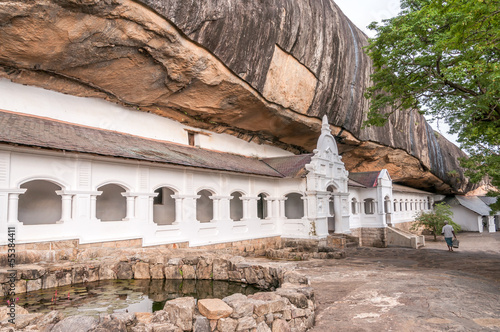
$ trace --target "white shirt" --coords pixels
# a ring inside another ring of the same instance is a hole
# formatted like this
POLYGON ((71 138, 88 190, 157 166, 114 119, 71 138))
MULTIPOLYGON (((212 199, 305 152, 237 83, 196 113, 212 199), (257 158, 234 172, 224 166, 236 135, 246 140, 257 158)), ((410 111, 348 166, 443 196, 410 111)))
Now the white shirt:
POLYGON ((446 238, 450 238, 453 237, 453 226, 452 226, 448 224, 442 228, 442 233, 444 233, 444 237, 446 238))

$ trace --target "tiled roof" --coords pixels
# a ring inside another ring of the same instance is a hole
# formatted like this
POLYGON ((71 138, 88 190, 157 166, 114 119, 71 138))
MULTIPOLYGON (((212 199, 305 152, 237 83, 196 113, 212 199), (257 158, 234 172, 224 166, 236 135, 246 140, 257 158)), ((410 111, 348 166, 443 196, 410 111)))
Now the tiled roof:
POLYGON ((280 172, 270 167, 266 163, 254 158, 204 149, 162 141, 154 140, 107 130, 92 128, 45 118, 4 111, 0 111, 0 142, 14 144, 100 155, 187 166, 209 169, 276 177, 285 177, 280 172))
POLYGON ((496 203, 496 202, 498 198, 496 197, 482 196, 478 196, 485 204, 489 206, 490 205, 496 203))
POLYGON ((282 157, 268 158, 262 159, 262 161, 278 172, 284 177, 291 178, 295 178, 304 176, 306 174, 305 165, 310 163, 312 158, 313 154, 304 154, 300 155, 282 157))
POLYGON ((348 186, 354 187, 365 188, 366 188, 366 186, 359 183, 351 179, 348 179, 348 186))
POLYGON ((350 179, 369 188, 376 187, 377 187, 377 180, 380 173, 380 171, 376 171, 374 172, 361 172, 349 173, 349 179, 350 179))
POLYGON ((462 196, 456 195, 455 198, 459 203, 459 204, 468 209, 482 216, 488 216, 491 210, 479 197, 475 196, 462 196))

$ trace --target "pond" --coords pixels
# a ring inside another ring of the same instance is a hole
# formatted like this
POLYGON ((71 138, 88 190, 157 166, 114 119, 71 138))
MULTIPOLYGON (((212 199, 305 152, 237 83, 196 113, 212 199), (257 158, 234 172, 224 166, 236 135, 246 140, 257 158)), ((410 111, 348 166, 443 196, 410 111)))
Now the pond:
MULTIPOLYGON (((253 294, 262 290, 250 285, 225 281, 201 280, 107 280, 46 289, 16 295, 18 305, 22 306, 31 313, 45 313, 55 310, 61 311, 65 316, 76 315, 97 315, 103 313, 132 312, 152 312, 163 309, 165 302, 178 297, 190 296, 197 299, 212 298, 223 298, 238 292, 247 295, 253 294)), ((2 304, 6 304, 7 298, 3 298, 2 304)))

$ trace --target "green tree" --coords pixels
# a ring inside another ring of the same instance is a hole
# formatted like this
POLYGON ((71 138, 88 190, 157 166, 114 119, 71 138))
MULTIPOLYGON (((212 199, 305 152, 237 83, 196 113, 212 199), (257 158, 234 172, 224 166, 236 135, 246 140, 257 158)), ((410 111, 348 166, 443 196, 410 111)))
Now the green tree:
MULTIPOLYGON (((444 119, 450 126, 452 133, 458 134, 460 146, 470 157, 461 164, 468 169, 467 175, 474 181, 479 181, 486 176, 494 187, 500 188, 500 0, 401 0, 402 11, 398 16, 384 21, 381 25, 371 23, 370 28, 378 33, 370 42, 366 49, 374 64, 373 85, 365 94, 371 101, 367 125, 382 125, 390 120, 390 115, 395 112, 415 109, 428 114, 437 119, 444 119)), ((500 198, 496 206, 500 209, 500 198)), ((491 194, 498 196, 498 191, 491 194)))
POLYGON ((422 227, 430 231, 434 236, 434 241, 438 240, 437 239, 437 235, 441 234, 443 226, 445 225, 445 221, 449 221, 447 222, 454 227, 455 232, 459 232, 462 228, 460 226, 452 221, 452 217, 453 213, 450 208, 450 206, 445 203, 439 203, 434 206, 434 211, 427 212, 421 211, 416 218, 414 223, 411 228, 412 230, 416 230, 422 227))

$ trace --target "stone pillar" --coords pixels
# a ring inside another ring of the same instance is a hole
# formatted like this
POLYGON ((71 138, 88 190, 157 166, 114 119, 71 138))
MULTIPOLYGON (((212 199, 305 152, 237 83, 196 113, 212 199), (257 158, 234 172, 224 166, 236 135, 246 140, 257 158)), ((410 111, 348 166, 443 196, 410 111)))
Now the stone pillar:
POLYGON ((308 197, 304 195, 301 198, 303 202, 303 208, 304 214, 302 218, 307 218, 309 216, 308 205, 308 197))
POLYGON ((279 205, 279 209, 278 218, 282 218, 284 219, 286 218, 285 211, 285 200, 287 200, 287 197, 283 197, 278 199, 279 205))
POLYGON ((97 196, 100 196, 102 193, 102 191, 99 191, 94 194, 91 194, 90 197, 90 220, 93 221, 99 221, 96 216, 96 208, 97 196))
POLYGON ((177 195, 171 195, 171 197, 175 199, 175 221, 171 224, 178 224, 181 222, 183 214, 182 213, 183 204, 183 199, 181 196, 177 195))
POLYGON ((72 217, 71 213, 72 207, 72 200, 73 194, 66 193, 66 192, 62 190, 60 191, 56 191, 57 195, 61 196, 62 203, 61 220, 57 223, 62 223, 72 221, 72 217))
POLYGON ((334 211, 335 229, 335 233, 344 233, 345 230, 343 226, 342 217, 341 202, 341 198, 338 194, 333 196, 334 206, 334 211))
POLYGON ((126 215, 124 219, 125 220, 130 220, 134 219, 135 215, 135 198, 137 198, 129 193, 125 192, 126 193, 121 193, 122 196, 126 197, 126 215))
POLYGON ((19 195, 25 193, 27 189, 16 189, 9 192, 8 203, 8 211, 7 222, 10 223, 19 223, 18 216, 18 211, 19 205, 18 203, 19 199, 19 195))
POLYGON ((267 215, 265 219, 267 220, 272 219, 272 205, 273 201, 270 199, 266 198, 264 198, 266 202, 267 210, 266 208, 267 215))

